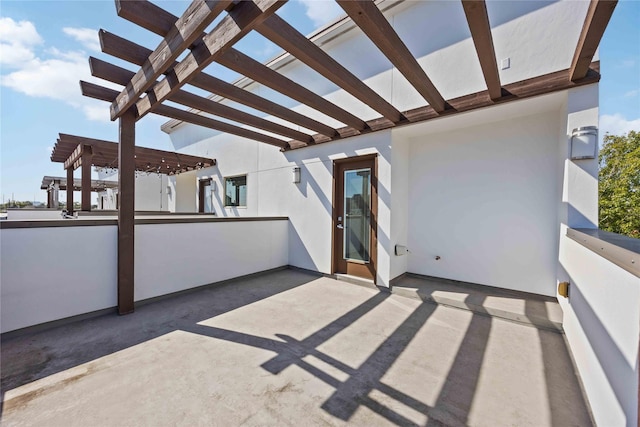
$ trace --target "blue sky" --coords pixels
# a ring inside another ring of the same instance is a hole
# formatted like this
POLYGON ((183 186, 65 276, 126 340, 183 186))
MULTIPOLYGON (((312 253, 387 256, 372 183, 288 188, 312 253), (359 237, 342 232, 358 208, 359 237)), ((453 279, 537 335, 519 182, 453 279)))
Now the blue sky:
MULTIPOLYGON (((16 200, 46 200, 45 192, 38 189, 43 175, 64 176, 63 165, 49 161, 50 152, 59 132, 117 141, 117 124, 108 120, 108 104, 81 97, 78 83, 80 79, 106 84, 90 77, 87 59, 90 55, 133 69, 130 65, 100 53, 96 31, 101 28, 130 39, 149 48, 155 48, 161 38, 117 17, 113 0, 83 1, 22 1, 1 0, 0 6, 0 196, 7 200, 13 196, 16 200)), ((600 46, 601 71, 600 98, 601 132, 622 133, 632 129, 640 130, 640 0, 619 2, 600 46)), ((282 7, 278 13, 306 35, 342 13, 334 2, 307 0, 294 0, 282 7)), ((166 119, 151 114, 137 124, 137 144, 167 150, 172 150, 169 137, 159 129, 166 119)), ((259 60, 268 60, 280 51, 273 45, 253 33, 235 46, 259 60)), ((189 3, 184 1, 153 1, 179 17, 189 3)), ((239 76, 219 66, 214 73, 227 81, 232 81, 239 76)))

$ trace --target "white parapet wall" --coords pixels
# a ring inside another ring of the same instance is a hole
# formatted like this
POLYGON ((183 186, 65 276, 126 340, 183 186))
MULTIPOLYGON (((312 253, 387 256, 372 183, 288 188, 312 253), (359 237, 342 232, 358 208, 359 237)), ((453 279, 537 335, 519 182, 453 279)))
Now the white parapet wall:
POLYGON ((219 219, 214 222, 145 224, 137 225, 135 239, 135 300, 139 301, 195 287, 288 265, 288 222, 286 218, 276 219, 245 218, 243 219, 219 219))
POLYGON ((0 229, 0 325, 1 333, 116 306, 116 293, 117 227, 113 221, 108 221, 105 226, 70 226, 0 229))
MULTIPOLYGON (((6 221, 0 231, 0 327, 2 333, 115 307, 117 303, 117 225, 114 219, 68 220, 68 224, 47 226, 45 222, 30 221, 20 223, 6 221)), ((289 226, 287 218, 246 218, 212 219, 200 218, 156 219, 152 218, 137 220, 135 250, 135 300, 139 301, 280 267, 287 266, 289 257, 288 238, 289 226)))
POLYGON ((604 426, 636 426, 638 418, 638 350, 640 331, 640 278, 566 236, 562 236, 560 248, 560 279, 570 281, 569 298, 558 297, 564 312, 563 327, 597 425, 604 426))
POLYGON ((62 210, 44 208, 40 209, 36 208, 37 209, 7 209, 7 220, 18 220, 25 221, 23 220, 54 219, 62 219, 62 210))

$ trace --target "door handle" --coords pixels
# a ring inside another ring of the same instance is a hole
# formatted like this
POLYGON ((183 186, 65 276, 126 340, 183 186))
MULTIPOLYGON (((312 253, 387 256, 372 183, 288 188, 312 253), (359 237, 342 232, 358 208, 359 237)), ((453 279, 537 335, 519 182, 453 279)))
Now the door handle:
POLYGON ((337 224, 337 228, 340 229, 344 229, 344 226, 341 224, 337 224))

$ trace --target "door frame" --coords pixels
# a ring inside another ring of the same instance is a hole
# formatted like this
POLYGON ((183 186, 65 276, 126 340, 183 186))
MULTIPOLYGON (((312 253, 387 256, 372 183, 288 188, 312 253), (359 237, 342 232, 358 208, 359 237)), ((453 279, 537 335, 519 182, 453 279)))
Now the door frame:
POLYGON ((198 181, 199 185, 198 192, 199 196, 198 207, 198 213, 205 213, 205 187, 212 185, 212 177, 207 178, 200 178, 198 181))
POLYGON ((337 185, 338 181, 337 177, 338 167, 346 163, 353 163, 371 160, 373 164, 371 180, 371 221, 372 229, 370 254, 371 264, 373 271, 373 280, 375 285, 377 282, 377 247, 378 223, 377 219, 378 211, 378 153, 370 154, 333 160, 332 195, 331 248, 331 274, 336 274, 338 261, 341 254, 336 253, 336 241, 337 219, 340 214, 337 210, 337 185))

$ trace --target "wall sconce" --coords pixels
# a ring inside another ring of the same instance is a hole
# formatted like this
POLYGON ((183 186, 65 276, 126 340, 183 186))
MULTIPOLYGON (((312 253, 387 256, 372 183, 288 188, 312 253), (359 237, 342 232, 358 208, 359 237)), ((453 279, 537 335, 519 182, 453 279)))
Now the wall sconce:
POLYGON ((171 186, 168 186, 166 187, 167 193, 168 194, 166 195, 171 196, 172 192, 172 188, 171 186))
POLYGON ((215 193, 217 190, 217 182, 213 180, 211 180, 209 186, 210 184, 210 189, 211 193, 215 193))
POLYGON ((292 182, 297 184, 300 183, 301 179, 301 171, 300 167, 294 167, 292 170, 293 174, 293 178, 292 182))
POLYGON ((571 143, 570 152, 572 160, 589 159, 594 159, 596 155, 598 129, 594 126, 588 126, 573 129, 571 136, 571 143))

